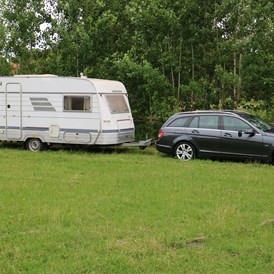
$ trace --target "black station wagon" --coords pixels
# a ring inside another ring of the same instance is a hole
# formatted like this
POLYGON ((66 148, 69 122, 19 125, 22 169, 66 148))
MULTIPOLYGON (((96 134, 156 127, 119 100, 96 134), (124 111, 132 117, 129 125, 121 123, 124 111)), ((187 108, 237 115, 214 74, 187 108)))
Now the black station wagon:
POLYGON ((252 159, 268 161, 274 162, 274 128, 263 120, 246 112, 238 111, 195 111, 191 112, 186 112, 178 113, 170 117, 163 125, 159 132, 156 147, 158 151, 176 156, 179 160, 189 160, 196 157, 242 159, 252 159))

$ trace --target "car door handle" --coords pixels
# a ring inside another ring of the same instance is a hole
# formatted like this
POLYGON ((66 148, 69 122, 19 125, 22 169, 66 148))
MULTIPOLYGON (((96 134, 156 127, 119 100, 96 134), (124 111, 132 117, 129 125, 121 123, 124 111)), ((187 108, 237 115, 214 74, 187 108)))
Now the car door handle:
POLYGON ((224 133, 224 137, 232 137, 232 134, 228 133, 224 133))
POLYGON ((192 133, 197 134, 199 134, 199 131, 197 130, 192 130, 192 133))

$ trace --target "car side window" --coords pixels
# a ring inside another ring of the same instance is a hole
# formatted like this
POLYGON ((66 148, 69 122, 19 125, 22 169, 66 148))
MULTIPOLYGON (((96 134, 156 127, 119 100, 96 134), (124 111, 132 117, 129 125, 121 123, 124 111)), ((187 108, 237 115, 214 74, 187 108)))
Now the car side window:
POLYGON ((168 126, 169 127, 184 127, 189 117, 182 117, 177 119, 176 119, 171 122, 168 126))
POLYGON ((189 125, 190 128, 198 128, 199 126, 199 117, 197 116, 195 117, 194 117, 189 125))
POLYGON ((233 117, 229 117, 225 116, 226 117, 223 117, 224 126, 224 130, 235 131, 245 130, 252 129, 252 127, 247 124, 243 121, 237 118, 233 117))
POLYGON ((218 129, 218 116, 213 116, 208 115, 204 116, 200 116, 199 127, 199 128, 214 129, 218 129))

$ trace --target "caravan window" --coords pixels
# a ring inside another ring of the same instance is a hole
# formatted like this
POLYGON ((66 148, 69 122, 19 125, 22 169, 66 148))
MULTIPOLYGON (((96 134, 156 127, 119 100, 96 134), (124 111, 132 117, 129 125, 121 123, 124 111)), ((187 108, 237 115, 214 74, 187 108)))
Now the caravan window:
POLYGON ((69 111, 91 111, 90 98, 89 96, 64 96, 64 110, 69 111))
POLYGON ((125 113, 129 112, 129 110, 128 106, 124 97, 124 95, 106 95, 107 100, 111 113, 125 113))

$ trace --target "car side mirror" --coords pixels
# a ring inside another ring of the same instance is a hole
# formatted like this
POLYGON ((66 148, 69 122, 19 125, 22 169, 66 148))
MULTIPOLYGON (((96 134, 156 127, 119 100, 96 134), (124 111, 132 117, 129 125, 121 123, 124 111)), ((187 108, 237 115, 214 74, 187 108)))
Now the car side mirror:
POLYGON ((242 137, 242 135, 243 133, 249 135, 250 137, 255 135, 255 133, 256 133, 254 129, 245 129, 247 130, 242 130, 238 131, 238 136, 241 137, 242 137))
POLYGON ((255 130, 253 129, 247 129, 249 130, 245 130, 244 133, 250 136, 250 137, 255 135, 255 130))

